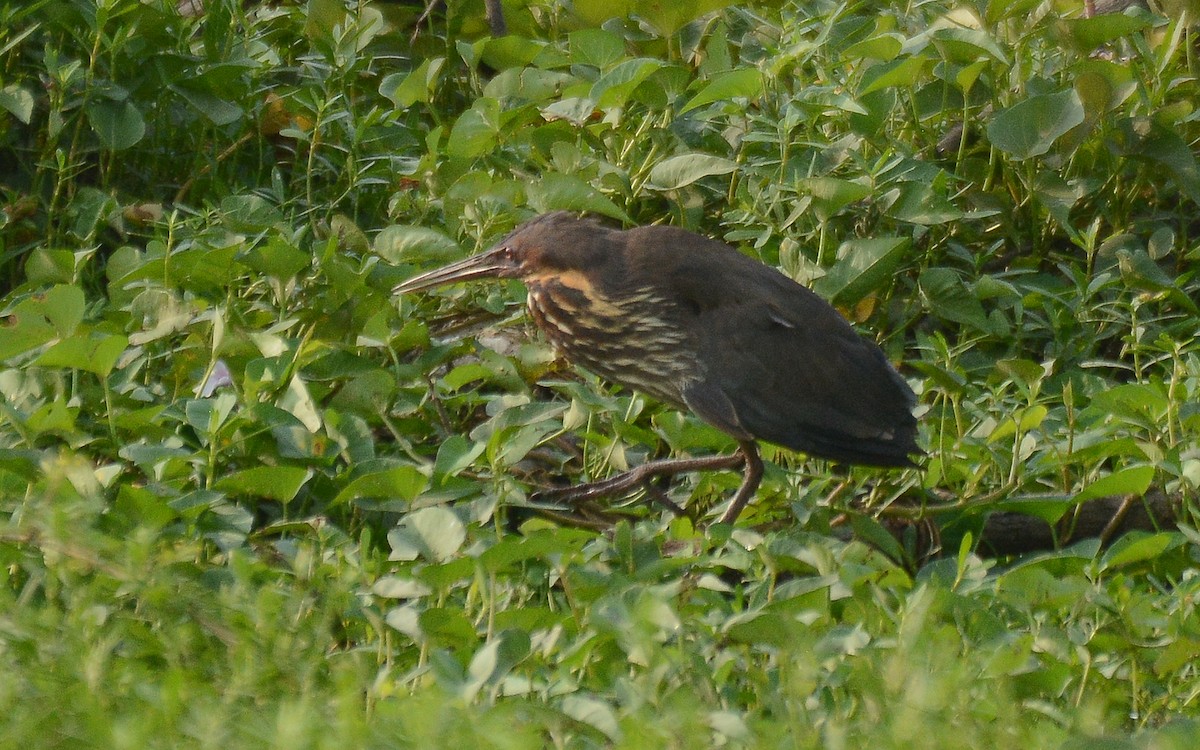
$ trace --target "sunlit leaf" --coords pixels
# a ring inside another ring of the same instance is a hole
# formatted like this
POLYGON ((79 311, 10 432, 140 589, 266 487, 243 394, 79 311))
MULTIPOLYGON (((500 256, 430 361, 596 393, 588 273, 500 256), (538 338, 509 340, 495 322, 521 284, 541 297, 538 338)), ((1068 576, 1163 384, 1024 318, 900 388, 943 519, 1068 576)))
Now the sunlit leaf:
POLYGON ((513 629, 504 631, 481 647, 473 656, 467 670, 467 680, 462 693, 463 700, 472 701, 481 689, 487 686, 495 684, 530 653, 530 637, 525 631, 513 629))
POLYGON ((412 560, 419 556, 434 562, 447 560, 456 554, 466 539, 466 530, 458 516, 443 506, 431 506, 414 511, 405 516, 397 527, 388 533, 388 541, 392 550, 392 560, 412 560))

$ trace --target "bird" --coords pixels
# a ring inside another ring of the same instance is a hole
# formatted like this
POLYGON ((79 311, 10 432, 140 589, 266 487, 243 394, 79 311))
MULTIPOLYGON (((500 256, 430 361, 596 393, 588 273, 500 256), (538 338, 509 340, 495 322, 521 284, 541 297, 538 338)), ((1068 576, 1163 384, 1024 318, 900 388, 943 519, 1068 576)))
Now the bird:
POLYGON ((914 393, 877 344, 857 332, 829 303, 779 270, 755 260, 724 243, 676 226, 650 225, 621 229, 564 210, 533 217, 479 254, 418 275, 393 288, 398 295, 479 279, 520 279, 527 289, 527 307, 533 321, 563 358, 611 382, 639 391, 676 409, 686 410, 738 441, 735 454, 651 461, 610 479, 569 488, 564 495, 570 499, 616 494, 646 482, 650 477, 700 470, 743 468, 743 479, 718 522, 733 524, 759 488, 764 470, 757 443, 761 440, 841 464, 897 468, 916 466, 912 456, 919 456, 914 393))

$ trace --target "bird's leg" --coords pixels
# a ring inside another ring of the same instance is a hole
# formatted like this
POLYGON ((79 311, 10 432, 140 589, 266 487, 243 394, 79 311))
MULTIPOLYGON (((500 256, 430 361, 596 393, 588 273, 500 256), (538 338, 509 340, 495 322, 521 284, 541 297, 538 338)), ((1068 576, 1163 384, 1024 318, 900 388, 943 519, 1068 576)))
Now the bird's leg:
MULTIPOLYGON (((576 502, 620 493, 638 486, 655 476, 669 476, 687 472, 736 468, 745 461, 744 450, 730 455, 682 459, 665 459, 648 462, 609 479, 558 489, 541 490, 538 494, 539 499, 567 502, 576 502)), ((759 476, 762 471, 759 463, 759 476)))
MULTIPOLYGON (((739 441, 739 451, 729 455, 682 459, 664 459, 646 463, 609 479, 559 489, 543 490, 538 493, 538 499, 566 502, 577 502, 615 494, 635 488, 655 476, 670 476, 684 472, 730 469, 743 466, 743 481, 720 520, 721 523, 733 523, 753 497, 762 479, 763 465, 755 441, 739 441)), ((677 514, 682 514, 682 509, 668 501, 663 504, 677 514)), ((660 502, 667 499, 659 498, 660 502)))
POLYGON ((720 519, 720 523, 733 524, 744 508, 754 496, 763 476, 763 464, 755 441, 739 441, 739 454, 744 465, 743 476, 743 482, 730 502, 729 506, 720 519))

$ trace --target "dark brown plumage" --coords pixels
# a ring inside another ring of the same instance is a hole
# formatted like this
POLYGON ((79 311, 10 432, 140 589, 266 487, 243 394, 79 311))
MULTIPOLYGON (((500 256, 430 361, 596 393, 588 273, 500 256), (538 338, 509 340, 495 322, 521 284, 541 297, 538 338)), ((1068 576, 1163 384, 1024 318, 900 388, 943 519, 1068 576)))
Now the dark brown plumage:
POLYGON ((520 278, 529 289, 528 305, 534 320, 564 357, 612 381, 637 389, 678 408, 687 409, 739 441, 741 457, 654 462, 613 480, 586 486, 579 496, 627 489, 655 474, 745 464, 745 480, 721 520, 731 523, 756 491, 762 469, 755 442, 758 438, 833 461, 884 467, 911 467, 910 455, 918 454, 912 392, 875 344, 860 336, 830 305, 793 280, 724 244, 676 227, 652 226, 620 231, 560 211, 526 222, 486 252, 414 278, 395 288, 398 294, 482 277, 520 278))

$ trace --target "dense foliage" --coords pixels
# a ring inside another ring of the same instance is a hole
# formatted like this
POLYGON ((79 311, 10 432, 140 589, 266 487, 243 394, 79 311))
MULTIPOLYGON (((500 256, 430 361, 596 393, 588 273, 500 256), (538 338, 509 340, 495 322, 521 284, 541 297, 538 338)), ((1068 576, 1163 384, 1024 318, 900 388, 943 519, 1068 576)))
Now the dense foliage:
POLYGON ((510 35, 489 39, 482 2, 454 0, 423 18, 421 6, 312 0, 305 5, 149 0, 0 0, 0 715, 4 746, 173 747, 864 747, 1190 747, 1200 731, 1200 535, 1194 530, 1200 481, 1200 250, 1196 28, 1190 3, 1087 17, 1075 0, 769 3, 517 0, 503 4, 510 35), (607 510, 607 531, 531 508, 537 486, 605 475, 654 456, 729 450, 729 438, 685 416, 563 365, 522 316, 523 289, 507 282, 394 300, 389 289, 416 271, 479 250, 535 212, 585 210, 619 223, 671 222, 723 239, 811 286, 879 340, 920 395, 924 471, 840 473, 800 455, 772 449, 764 487, 737 529, 699 523, 739 480, 722 472, 678 479, 669 493, 696 515, 679 519, 633 499, 607 510), (1136 502, 1153 492, 1176 504, 1179 526, 1012 559, 992 560, 973 548, 989 513, 1017 511, 1066 527, 1082 502, 1110 495, 1136 502))

